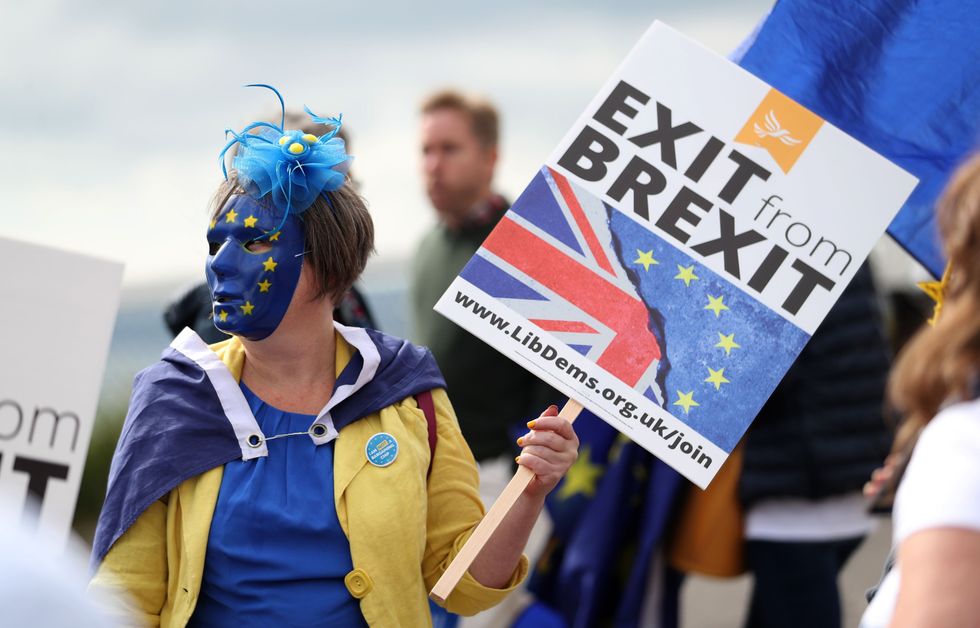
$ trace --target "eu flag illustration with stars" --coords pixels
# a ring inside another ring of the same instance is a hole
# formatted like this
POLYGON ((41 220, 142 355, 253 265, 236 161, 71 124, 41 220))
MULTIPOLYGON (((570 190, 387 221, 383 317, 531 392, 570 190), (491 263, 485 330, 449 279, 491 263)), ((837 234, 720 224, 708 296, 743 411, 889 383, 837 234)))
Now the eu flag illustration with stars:
POLYGON ((628 215, 613 208, 547 167, 542 169, 459 276, 495 298, 638 391, 725 451, 730 452, 804 345, 809 335, 628 215))

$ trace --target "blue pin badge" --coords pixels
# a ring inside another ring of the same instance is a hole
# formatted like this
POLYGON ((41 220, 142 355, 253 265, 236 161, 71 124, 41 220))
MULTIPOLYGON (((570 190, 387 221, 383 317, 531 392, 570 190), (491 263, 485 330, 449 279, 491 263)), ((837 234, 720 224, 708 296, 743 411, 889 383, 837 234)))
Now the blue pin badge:
POLYGON ((379 432, 371 437, 368 441, 365 448, 366 457, 371 464, 377 467, 387 467, 395 461, 398 453, 398 445, 397 441, 391 434, 384 432, 379 432))

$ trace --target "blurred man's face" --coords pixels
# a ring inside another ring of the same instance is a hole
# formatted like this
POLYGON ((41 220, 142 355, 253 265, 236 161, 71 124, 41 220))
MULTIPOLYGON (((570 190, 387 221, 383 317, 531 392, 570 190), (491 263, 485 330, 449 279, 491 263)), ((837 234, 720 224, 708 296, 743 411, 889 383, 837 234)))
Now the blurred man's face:
POLYGON ((451 227, 459 224, 474 205, 489 193, 496 157, 496 148, 483 146, 473 133, 471 120, 467 114, 453 109, 439 109, 423 115, 421 128, 422 166, 427 193, 441 220, 451 227))

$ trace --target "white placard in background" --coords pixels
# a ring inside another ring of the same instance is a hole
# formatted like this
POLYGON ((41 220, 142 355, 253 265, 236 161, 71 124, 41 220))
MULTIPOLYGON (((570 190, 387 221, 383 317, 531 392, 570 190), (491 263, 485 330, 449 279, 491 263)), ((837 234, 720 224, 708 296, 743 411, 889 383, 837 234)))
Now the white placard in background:
POLYGON ((119 303, 123 268, 122 264, 0 237, 0 268, 4 269, 0 283, 0 496, 5 508, 19 508, 26 524, 43 528, 52 542, 64 542, 70 530, 91 435, 110 342, 119 303))

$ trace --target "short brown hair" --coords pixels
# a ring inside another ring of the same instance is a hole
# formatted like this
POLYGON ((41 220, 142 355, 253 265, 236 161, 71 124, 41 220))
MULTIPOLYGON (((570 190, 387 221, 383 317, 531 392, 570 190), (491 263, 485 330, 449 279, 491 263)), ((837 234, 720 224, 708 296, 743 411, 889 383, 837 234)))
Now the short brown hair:
MULTIPOLYGON (((369 256, 374 251, 374 226, 365 201, 354 189, 349 179, 341 187, 334 191, 319 195, 310 207, 300 214, 305 242, 306 260, 310 264, 317 282, 317 299, 327 296, 336 304, 363 272, 369 256)), ((211 216, 215 217, 233 195, 246 193, 236 176, 236 171, 231 171, 228 180, 221 184, 212 201, 211 216)), ((272 210, 268 195, 257 202, 272 210)))
POLYGON ((448 89, 433 93, 424 100, 419 111, 424 115, 442 109, 448 109, 458 111, 466 115, 470 118, 474 135, 483 146, 492 147, 498 145, 498 138, 499 116, 497 110, 488 100, 464 94, 456 90, 448 89))

